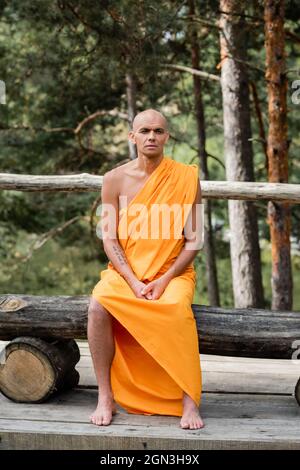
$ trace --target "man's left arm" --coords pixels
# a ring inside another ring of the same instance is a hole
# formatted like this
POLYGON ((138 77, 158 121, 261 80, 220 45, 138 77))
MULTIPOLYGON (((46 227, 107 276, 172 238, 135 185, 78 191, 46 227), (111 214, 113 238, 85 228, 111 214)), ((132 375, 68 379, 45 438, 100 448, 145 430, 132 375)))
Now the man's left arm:
POLYGON ((197 192, 195 199, 185 225, 184 227, 185 243, 180 253, 175 261, 166 272, 163 276, 167 278, 169 281, 173 278, 180 275, 193 261, 200 249, 202 249, 204 240, 204 232, 203 207, 200 183, 198 178, 197 192))

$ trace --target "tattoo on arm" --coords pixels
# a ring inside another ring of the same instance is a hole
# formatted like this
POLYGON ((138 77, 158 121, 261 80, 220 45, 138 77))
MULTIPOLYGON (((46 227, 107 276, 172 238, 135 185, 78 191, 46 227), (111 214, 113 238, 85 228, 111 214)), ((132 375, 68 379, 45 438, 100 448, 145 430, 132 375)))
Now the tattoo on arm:
POLYGON ((125 254, 121 247, 114 245, 113 248, 113 250, 117 257, 119 261, 122 266, 124 265, 128 265, 125 255, 125 254))

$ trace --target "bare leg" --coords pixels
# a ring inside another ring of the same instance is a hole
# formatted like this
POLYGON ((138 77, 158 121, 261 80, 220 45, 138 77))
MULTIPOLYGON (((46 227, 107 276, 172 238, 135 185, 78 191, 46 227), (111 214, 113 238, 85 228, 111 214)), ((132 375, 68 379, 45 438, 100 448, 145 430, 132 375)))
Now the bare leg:
POLYGON ((194 401, 190 396, 185 393, 184 392, 183 401, 183 414, 180 422, 180 426, 184 429, 199 429, 204 427, 204 423, 199 413, 199 409, 194 401))
POLYGON ((112 326, 112 321, 111 314, 98 302, 92 296, 90 303, 88 313, 88 340, 96 376, 98 387, 98 404, 96 410, 90 417, 90 421, 96 425, 109 425, 112 419, 112 416, 116 411, 112 389, 111 390, 110 372, 111 366, 115 352, 115 347, 112 326))

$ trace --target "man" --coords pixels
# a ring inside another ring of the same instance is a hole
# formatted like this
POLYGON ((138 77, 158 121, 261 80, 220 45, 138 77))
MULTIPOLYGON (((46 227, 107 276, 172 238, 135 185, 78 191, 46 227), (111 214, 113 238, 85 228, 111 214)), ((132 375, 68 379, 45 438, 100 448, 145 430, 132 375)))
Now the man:
POLYGON ((129 138, 137 147, 137 158, 106 173, 103 178, 102 195, 102 204, 107 210, 108 225, 102 221, 102 229, 109 229, 102 234, 104 249, 109 259, 107 269, 101 272, 101 279, 93 289, 88 316, 88 339, 99 389, 97 408, 90 418, 94 425, 109 425, 116 410, 115 401, 130 413, 181 416, 180 425, 183 429, 198 429, 204 426, 199 411, 201 388, 201 375, 196 324, 191 307, 196 279, 193 261, 200 247, 195 235, 198 231, 196 212, 201 202, 201 192, 197 165, 186 165, 163 156, 163 148, 169 137, 166 119, 156 110, 148 109, 135 116, 129 138), (177 231, 177 236, 163 233, 160 229, 159 219, 152 210, 157 207, 166 209, 163 215, 164 228, 176 230, 179 221, 183 222, 184 230, 177 231), (172 205, 181 208, 181 213, 169 218, 172 205), (182 209, 187 206, 190 210, 182 215, 182 209), (152 221, 150 237, 148 221, 152 221))

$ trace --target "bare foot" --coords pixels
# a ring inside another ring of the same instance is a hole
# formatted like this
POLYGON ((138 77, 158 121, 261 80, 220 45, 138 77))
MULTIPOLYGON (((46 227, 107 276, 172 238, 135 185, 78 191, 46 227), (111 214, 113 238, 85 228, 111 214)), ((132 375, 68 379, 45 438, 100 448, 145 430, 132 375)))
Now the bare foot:
POLYGON ((204 427, 204 423, 199 413, 199 410, 195 403, 192 399, 191 397, 184 393, 183 404, 183 414, 180 423, 181 428, 186 429, 199 429, 204 427))
POLYGON ((106 396, 108 397, 99 397, 97 407, 93 414, 90 417, 90 422, 94 424, 99 426, 104 425, 108 425, 110 424, 112 420, 112 416, 116 414, 116 406, 114 400, 111 396, 106 396))

